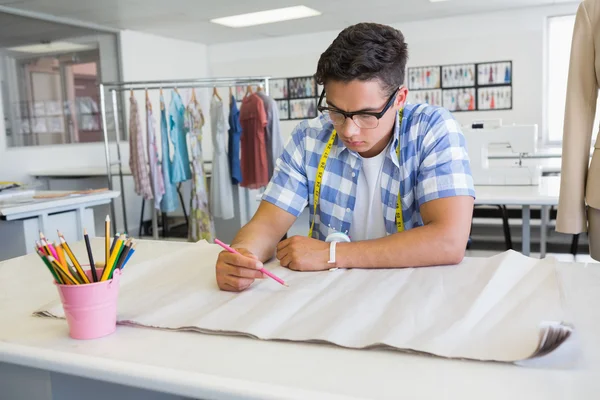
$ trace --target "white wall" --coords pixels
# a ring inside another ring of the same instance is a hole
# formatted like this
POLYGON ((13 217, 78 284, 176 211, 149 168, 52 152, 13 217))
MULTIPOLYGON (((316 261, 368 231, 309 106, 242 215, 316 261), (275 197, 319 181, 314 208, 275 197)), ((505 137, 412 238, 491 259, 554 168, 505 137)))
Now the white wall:
MULTIPOLYGON (((403 32, 409 47, 409 66, 417 66, 504 60, 513 60, 513 109, 504 111, 471 112, 455 113, 456 118, 464 125, 475 119, 489 119, 502 118, 505 123, 539 124, 541 133, 544 128, 543 119, 545 36, 547 16, 575 13, 577 4, 534 8, 393 24, 403 32)), ((208 46, 211 75, 269 75, 273 77, 288 77, 310 75, 314 73, 320 55, 337 35, 339 31, 331 31, 288 37, 266 39, 248 42, 240 42, 208 46)), ((289 135, 298 121, 283 121, 282 126, 283 133, 289 135)))

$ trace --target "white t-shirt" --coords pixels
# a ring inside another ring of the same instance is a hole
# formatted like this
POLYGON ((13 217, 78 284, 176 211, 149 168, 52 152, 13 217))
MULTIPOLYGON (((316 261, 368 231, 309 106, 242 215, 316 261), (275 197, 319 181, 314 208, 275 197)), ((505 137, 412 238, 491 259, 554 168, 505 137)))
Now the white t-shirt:
POLYGON ((383 206, 381 198, 381 176, 386 155, 389 150, 389 145, 379 154, 370 158, 362 158, 362 168, 358 179, 356 195, 356 199, 351 227, 349 234, 353 242, 363 240, 375 239, 383 237, 387 235, 383 213, 383 206))

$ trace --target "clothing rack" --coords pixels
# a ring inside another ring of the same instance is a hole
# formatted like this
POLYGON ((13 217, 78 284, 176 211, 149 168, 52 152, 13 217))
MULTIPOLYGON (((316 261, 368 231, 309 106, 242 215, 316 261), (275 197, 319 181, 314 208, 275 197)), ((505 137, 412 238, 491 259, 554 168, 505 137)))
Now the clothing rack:
MULTIPOLYGON (((124 82, 109 82, 99 84, 101 113, 108 184, 109 190, 113 190, 112 179, 112 166, 117 164, 121 190, 121 194, 123 225, 126 232, 128 232, 126 205, 123 180, 122 161, 119 141, 120 135, 120 130, 117 93, 125 91, 153 90, 162 89, 183 89, 229 87, 260 85, 269 96, 269 76, 247 77, 228 77, 206 78, 183 80, 128 81, 124 82), (115 139, 117 158, 115 162, 111 161, 107 121, 107 111, 105 101, 105 90, 109 91, 112 99, 112 108, 115 126, 115 139)), ((156 208, 152 205, 152 216, 153 238, 158 240, 158 226, 156 208)), ((110 205, 111 215, 114 221, 116 215, 114 202, 112 198, 110 205)), ((116 221, 112 225, 114 235, 116 232, 116 221)))

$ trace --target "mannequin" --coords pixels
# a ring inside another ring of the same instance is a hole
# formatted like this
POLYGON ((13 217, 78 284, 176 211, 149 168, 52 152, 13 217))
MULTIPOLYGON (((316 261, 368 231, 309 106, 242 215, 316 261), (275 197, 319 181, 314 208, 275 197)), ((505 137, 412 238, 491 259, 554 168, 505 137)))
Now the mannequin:
POLYGON ((595 146, 591 163, 589 161, 592 133, 598 131, 598 127, 593 126, 600 80, 600 0, 584 0, 579 6, 576 17, 572 41, 564 123, 560 194, 556 225, 556 232, 575 234, 587 231, 590 244, 590 254, 593 259, 600 260, 600 137, 596 136, 595 146))

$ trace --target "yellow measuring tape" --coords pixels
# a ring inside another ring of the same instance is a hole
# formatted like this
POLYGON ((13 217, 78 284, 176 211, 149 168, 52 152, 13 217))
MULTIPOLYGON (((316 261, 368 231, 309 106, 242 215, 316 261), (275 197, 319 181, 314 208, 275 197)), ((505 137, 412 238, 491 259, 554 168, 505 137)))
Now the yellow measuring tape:
MULTIPOLYGON (((319 162, 315 181, 313 201, 313 219, 309 231, 308 237, 312 237, 313 231, 319 199, 321 184, 324 173, 327 160, 337 134, 336 130, 334 129, 329 139, 319 162)), ((399 190, 395 215, 396 217, 396 223, 398 232, 404 231, 404 226, 402 214, 401 199, 401 193, 399 190)), ((400 136, 398 139, 398 144, 396 147, 396 154, 400 163, 400 136)), ((399 128, 401 131, 403 116, 403 112, 402 108, 399 112, 399 128)))

